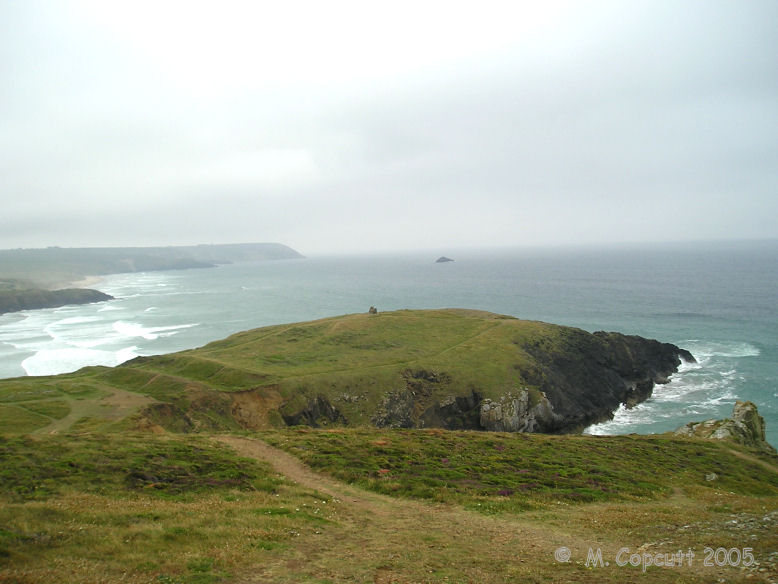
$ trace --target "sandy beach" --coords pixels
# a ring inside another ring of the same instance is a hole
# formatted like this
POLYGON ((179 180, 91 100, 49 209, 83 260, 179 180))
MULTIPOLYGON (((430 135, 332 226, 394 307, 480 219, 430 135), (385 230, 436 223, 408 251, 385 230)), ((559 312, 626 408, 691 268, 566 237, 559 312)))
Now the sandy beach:
POLYGON ((61 287, 65 288, 93 288, 103 281, 104 278, 101 276, 86 276, 79 280, 69 282, 65 285, 61 287))

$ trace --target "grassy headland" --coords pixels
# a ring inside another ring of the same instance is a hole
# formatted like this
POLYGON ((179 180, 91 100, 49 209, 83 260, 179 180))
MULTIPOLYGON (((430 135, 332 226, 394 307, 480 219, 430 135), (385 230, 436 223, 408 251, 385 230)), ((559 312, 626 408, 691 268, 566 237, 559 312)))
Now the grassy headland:
POLYGON ((142 409, 140 422, 175 431, 272 428, 300 424, 327 426, 445 427, 451 429, 494 429, 550 431, 571 431, 609 416, 621 403, 647 398, 655 380, 661 381, 677 366, 680 348, 654 341, 610 333, 591 334, 581 330, 477 311, 459 310, 429 310, 350 315, 303 323, 268 327, 240 333, 201 348, 168 355, 136 359, 116 368, 88 368, 74 374, 36 379, 21 378, 0 383, 0 402, 23 409, 45 390, 45 399, 67 399, 69 392, 133 392, 156 400, 142 409))
POLYGON ((474 311, 443 310, 354 315, 247 331, 196 350, 135 360, 117 368, 94 367, 65 375, 0 381, 0 582, 66 582, 197 583, 238 582, 480 582, 770 582, 778 578, 778 458, 765 451, 735 443, 671 436, 605 437, 373 427, 387 412, 387 396, 410 396, 410 419, 464 424, 467 419, 439 414, 453 403, 463 412, 469 395, 508 407, 521 401, 532 411, 545 395, 610 369, 605 379, 636 384, 647 373, 663 347, 622 336, 602 335, 474 311), (660 567, 654 564, 690 549, 694 559, 660 567), (633 379, 618 368, 627 353, 633 379), (603 564, 587 561, 589 550, 602 553, 603 564), (289 422, 308 423, 307 427, 285 427, 289 422))

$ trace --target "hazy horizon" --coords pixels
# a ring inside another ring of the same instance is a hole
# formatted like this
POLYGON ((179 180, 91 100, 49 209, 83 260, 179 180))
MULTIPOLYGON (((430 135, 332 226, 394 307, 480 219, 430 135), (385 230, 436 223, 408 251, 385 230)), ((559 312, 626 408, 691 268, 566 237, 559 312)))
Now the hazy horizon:
POLYGON ((308 252, 283 242, 237 241, 226 241, 222 243, 172 243, 157 245, 140 243, 136 244, 99 246, 95 245, 61 246, 0 248, 0 251, 60 249, 128 248, 187 247, 216 245, 269 244, 283 244, 306 257, 331 257, 435 254, 439 255, 454 254, 504 253, 571 251, 592 252, 600 250, 607 251, 616 251, 643 250, 667 248, 692 249, 700 247, 733 249, 739 247, 756 245, 760 244, 778 246, 778 238, 731 238, 726 239, 673 240, 658 241, 600 241, 561 243, 490 244, 465 246, 439 246, 396 248, 390 248, 377 250, 367 249, 328 250, 308 252))
POLYGON ((481 2, 476 5, 398 2, 387 8, 348 0, 329 3, 165 2, 106 3, 95 0, 0 2, 0 98, 2 199, 6 209, 0 220, 0 248, 159 246, 278 241, 304 254, 530 247, 778 239, 778 85, 774 59, 778 51, 778 3, 718 1, 481 2))

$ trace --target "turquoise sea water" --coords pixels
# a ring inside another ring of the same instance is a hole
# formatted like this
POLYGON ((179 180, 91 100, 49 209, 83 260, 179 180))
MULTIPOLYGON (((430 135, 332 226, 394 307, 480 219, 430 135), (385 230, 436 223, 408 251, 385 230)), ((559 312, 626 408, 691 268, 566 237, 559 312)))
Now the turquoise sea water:
POLYGON ((115 275, 106 278, 96 287, 118 298, 109 303, 0 315, 0 377, 60 373, 91 364, 115 365, 134 356, 164 353, 198 346, 238 331, 260 326, 366 311, 372 304, 381 310, 452 307, 474 308, 577 327, 587 330, 612 330, 669 341, 690 350, 700 363, 684 366, 668 385, 658 386, 650 400, 630 410, 618 411, 613 421, 589 429, 594 433, 665 432, 689 421, 728 416, 736 399, 754 400, 767 422, 769 441, 778 446, 778 241, 596 248, 475 251, 440 250, 399 255, 316 257, 298 260, 234 264, 208 269, 115 275), (442 252, 457 261, 448 263, 433 263, 442 252))

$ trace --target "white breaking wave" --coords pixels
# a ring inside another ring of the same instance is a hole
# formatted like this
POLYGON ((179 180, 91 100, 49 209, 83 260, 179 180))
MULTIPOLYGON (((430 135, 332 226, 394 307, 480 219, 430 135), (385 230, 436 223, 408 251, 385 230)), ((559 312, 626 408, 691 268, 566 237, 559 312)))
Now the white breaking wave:
POLYGON ((150 296, 177 293, 178 285, 170 285, 171 277, 165 274, 131 275, 108 277, 99 288, 117 299, 105 304, 95 304, 26 311, 0 317, 0 342, 5 356, 19 355, 15 365, 9 358, 0 364, 0 377, 19 375, 19 367, 29 375, 47 375, 74 371, 89 365, 115 366, 141 354, 154 354, 178 349, 179 345, 164 341, 200 323, 172 324, 168 315, 170 309, 151 301, 140 308, 127 298, 140 297, 146 299, 150 296), (117 319, 118 315, 133 314, 132 318, 117 319), (157 319, 150 323, 145 318, 157 319))
POLYGON ((746 379, 737 369, 737 359, 759 356, 761 351, 751 344, 743 342, 714 342, 699 340, 691 340, 677 343, 687 349, 696 357, 698 363, 687 363, 683 362, 668 384, 655 386, 652 397, 630 409, 621 406, 615 413, 613 420, 588 427, 584 433, 605 435, 626 433, 632 431, 645 431, 646 426, 655 426, 658 432, 668 431, 689 421, 707 419, 720 416, 722 409, 728 409, 738 398, 739 389, 746 379))
POLYGON ((760 356, 761 352, 759 348, 747 342, 730 342, 712 341, 689 340, 677 343, 691 352, 698 361, 706 360, 715 357, 736 358, 760 356))
POLYGON ((128 338, 139 337, 148 340, 155 340, 161 337, 171 336, 175 334, 180 330, 198 326, 199 323, 191 323, 187 324, 158 327, 145 327, 139 323, 120 321, 113 322, 113 329, 121 335, 128 338))
POLYGON ((20 364, 29 376, 51 375, 75 371, 89 365, 115 366, 139 355, 135 352, 137 347, 132 346, 115 352, 77 348, 45 349, 26 359, 20 364))

